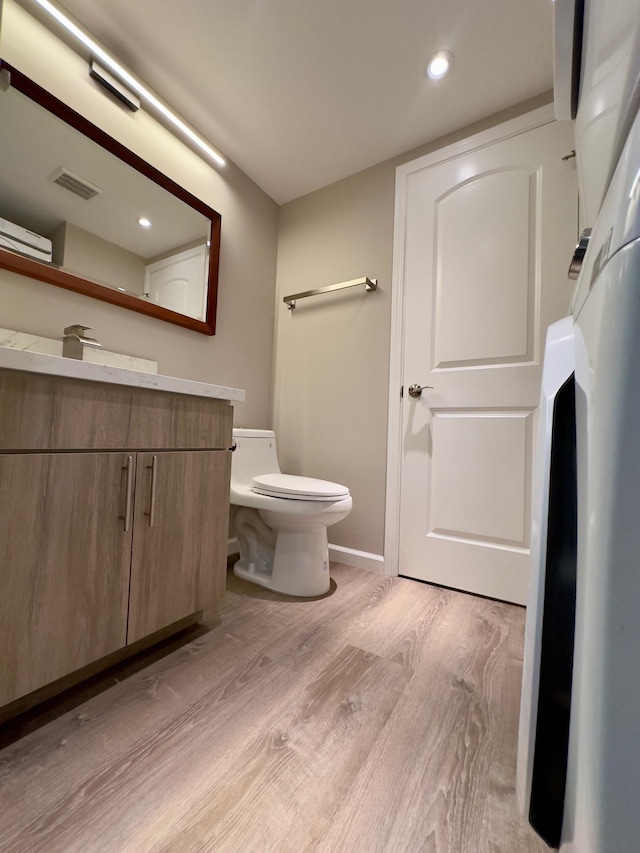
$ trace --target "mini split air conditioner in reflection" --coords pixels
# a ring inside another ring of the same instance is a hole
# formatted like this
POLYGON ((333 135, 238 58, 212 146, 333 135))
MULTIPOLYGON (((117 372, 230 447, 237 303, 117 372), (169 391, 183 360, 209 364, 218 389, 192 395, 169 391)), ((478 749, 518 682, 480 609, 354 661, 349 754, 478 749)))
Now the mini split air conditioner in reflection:
POLYGON ((0 218, 0 246, 27 257, 50 263, 52 259, 52 242, 47 238, 26 229, 8 220, 0 218))

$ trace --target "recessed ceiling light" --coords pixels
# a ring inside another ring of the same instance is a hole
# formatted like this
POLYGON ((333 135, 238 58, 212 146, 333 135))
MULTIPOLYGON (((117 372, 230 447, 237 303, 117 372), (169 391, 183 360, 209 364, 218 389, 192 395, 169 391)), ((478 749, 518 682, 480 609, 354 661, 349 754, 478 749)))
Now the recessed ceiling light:
POLYGON ((152 225, 151 221, 148 218, 144 217, 140 217, 136 220, 140 226, 144 228, 150 228, 152 225))
POLYGON ((451 52, 445 50, 441 50, 434 54, 429 61, 427 68, 427 74, 430 79, 435 80, 442 79, 451 69, 453 62, 453 56, 451 52))

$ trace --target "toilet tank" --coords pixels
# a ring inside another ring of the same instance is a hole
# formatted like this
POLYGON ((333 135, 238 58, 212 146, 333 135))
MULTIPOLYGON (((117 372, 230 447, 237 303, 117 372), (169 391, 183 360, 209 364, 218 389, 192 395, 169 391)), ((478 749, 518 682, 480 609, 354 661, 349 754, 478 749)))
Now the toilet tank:
POLYGON ((250 487, 252 479, 257 475, 269 473, 279 473, 280 469, 277 456, 275 433, 270 430, 240 429, 233 429, 233 437, 236 448, 232 455, 231 487, 250 487))

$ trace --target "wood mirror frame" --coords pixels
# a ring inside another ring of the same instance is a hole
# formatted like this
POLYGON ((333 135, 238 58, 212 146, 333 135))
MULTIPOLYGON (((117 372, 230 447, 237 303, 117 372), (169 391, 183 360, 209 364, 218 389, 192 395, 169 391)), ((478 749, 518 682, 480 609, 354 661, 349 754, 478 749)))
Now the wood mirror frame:
POLYGON ((120 143, 9 64, 0 59, 0 69, 6 69, 10 75, 11 86, 146 177, 202 215, 210 221, 208 283, 206 316, 204 320, 199 320, 124 293, 41 261, 30 259, 0 247, 0 267, 10 271, 76 292, 209 335, 215 335, 221 224, 221 215, 120 143))

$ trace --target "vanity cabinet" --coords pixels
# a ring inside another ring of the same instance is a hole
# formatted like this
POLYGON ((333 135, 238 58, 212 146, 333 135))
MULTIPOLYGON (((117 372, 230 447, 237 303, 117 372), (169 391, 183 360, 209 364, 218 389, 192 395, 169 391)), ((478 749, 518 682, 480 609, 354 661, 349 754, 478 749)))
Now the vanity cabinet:
POLYGON ((0 369, 0 650, 0 705, 5 707, 54 682, 66 688, 65 677, 101 660, 111 664, 114 653, 134 651, 202 616, 202 611, 213 609, 223 593, 226 577, 232 408, 227 401, 0 369))

